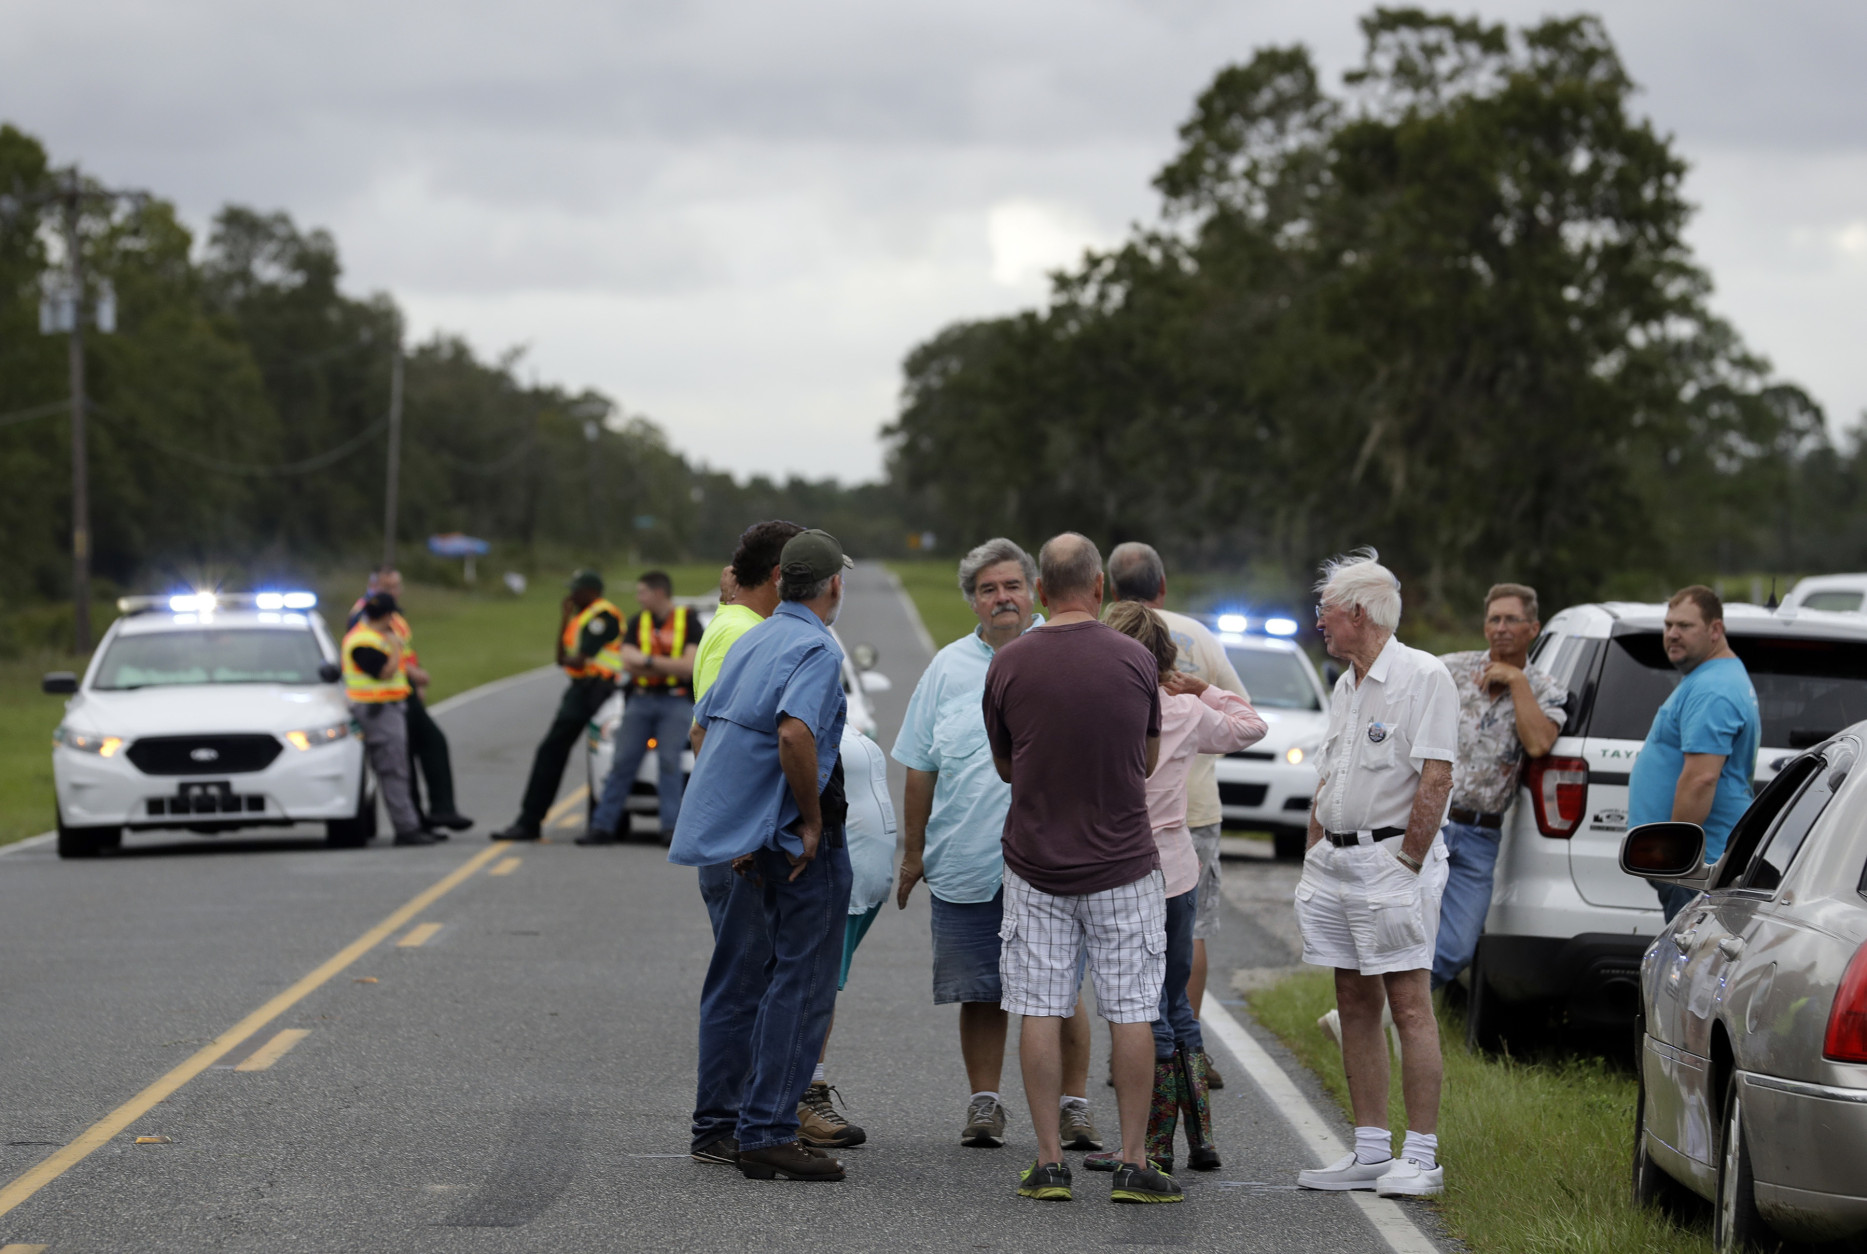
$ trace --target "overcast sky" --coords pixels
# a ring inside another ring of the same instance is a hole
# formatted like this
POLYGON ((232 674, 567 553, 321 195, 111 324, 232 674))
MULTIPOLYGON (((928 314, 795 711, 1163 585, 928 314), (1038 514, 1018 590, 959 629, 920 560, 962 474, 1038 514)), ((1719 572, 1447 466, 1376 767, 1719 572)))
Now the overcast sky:
MULTIPOLYGON (((459 332, 488 354, 521 344, 540 379, 601 389, 665 426, 678 449, 721 469, 862 479, 881 473, 880 426, 893 416, 904 353, 948 322, 1040 304, 1046 271, 1154 216, 1149 177, 1172 152, 1176 128, 1216 69, 1267 43, 1305 42, 1335 82, 1359 56, 1358 3, 1241 0, 869 0, 540 0, 511 4, 13 3, 0 4, 0 114, 107 181, 147 187, 175 200, 198 227, 227 201, 280 210, 336 233, 352 292, 392 291, 419 333, 459 332)), ((1704 0, 1627 0, 1600 6, 1652 116, 1692 163, 1693 241, 1717 285, 1716 305, 1784 375, 1809 387, 1839 428, 1867 409, 1867 353, 1852 345, 1867 291, 1866 5, 1852 0, 1765 5, 1704 0)), ((1476 11, 1517 21, 1572 9, 1490 0, 1476 11)))

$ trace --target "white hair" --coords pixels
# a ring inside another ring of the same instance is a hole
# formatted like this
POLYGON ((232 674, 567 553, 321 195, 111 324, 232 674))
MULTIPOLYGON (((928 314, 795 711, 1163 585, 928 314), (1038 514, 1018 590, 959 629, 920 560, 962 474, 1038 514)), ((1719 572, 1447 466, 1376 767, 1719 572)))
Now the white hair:
POLYGON ((1361 608, 1376 626, 1390 632, 1398 628, 1402 611, 1400 582, 1393 572, 1378 562, 1378 552, 1372 547, 1365 548, 1325 561, 1321 567, 1321 577, 1315 587, 1324 605, 1361 608))

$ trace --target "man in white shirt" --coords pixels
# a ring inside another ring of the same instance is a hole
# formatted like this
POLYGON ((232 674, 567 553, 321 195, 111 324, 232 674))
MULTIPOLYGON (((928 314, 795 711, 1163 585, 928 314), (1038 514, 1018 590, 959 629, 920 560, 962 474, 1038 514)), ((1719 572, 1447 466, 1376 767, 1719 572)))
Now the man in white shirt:
MULTIPOLYGON (((1108 559, 1108 577, 1117 601, 1136 601, 1154 610, 1166 623, 1178 647, 1176 669, 1248 701, 1249 696, 1218 639, 1198 620, 1163 608, 1167 586, 1166 573, 1159 552, 1146 543, 1128 542, 1115 546, 1108 559)), ((1199 862, 1192 971, 1187 983, 1187 993, 1195 1018, 1200 1013, 1207 976, 1206 938, 1217 934, 1220 924, 1222 811, 1216 774, 1217 755, 1199 754, 1186 780, 1187 822, 1199 862)), ((1221 1089, 1225 1083, 1201 1050, 1210 1088, 1221 1089)))
POLYGON ((1295 895, 1306 963, 1334 967, 1344 1061, 1356 1126, 1356 1150, 1328 1168, 1300 1172, 1301 1187, 1330 1190, 1372 1189, 1384 1196, 1430 1196, 1443 1192, 1444 1171, 1437 1161, 1437 1121, 1443 1067, 1429 984, 1448 855, 1439 834, 1457 755, 1458 697, 1452 678, 1440 659, 1395 640, 1402 609, 1399 580, 1368 549, 1323 565, 1317 620, 1328 654, 1351 664, 1333 692, 1303 872, 1295 895), (1383 1003, 1390 1005, 1400 1038, 1407 1131, 1401 1157, 1395 1160, 1388 1126, 1389 1056, 1381 1025, 1383 1003))

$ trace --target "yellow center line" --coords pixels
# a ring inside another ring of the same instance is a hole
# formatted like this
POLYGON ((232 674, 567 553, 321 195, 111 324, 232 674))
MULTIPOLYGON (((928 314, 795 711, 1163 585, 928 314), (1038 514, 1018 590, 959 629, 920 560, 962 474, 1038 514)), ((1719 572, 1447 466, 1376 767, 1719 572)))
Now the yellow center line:
POLYGON ((336 954, 75 1138, 0 1190, 0 1216, 10 1212, 104 1144, 216 1062, 338 974, 510 847, 508 842, 496 842, 415 897, 336 954))
POLYGON ((397 947, 418 947, 422 945, 440 931, 443 925, 437 922, 428 922, 420 924, 413 928, 397 942, 397 947))
POLYGON ((295 1045, 309 1035, 309 1029, 284 1029, 248 1057, 235 1066, 234 1070, 244 1072, 268 1069, 295 1045))
POLYGON ((11 1243, 0 1247, 0 1254, 43 1254, 48 1249, 48 1245, 36 1244, 11 1243))
POLYGON ((547 826, 554 824, 558 819, 567 815, 578 805, 586 801, 589 794, 588 785, 581 785, 574 791, 559 801, 547 811, 542 825, 547 826))
POLYGON ((522 860, 517 857, 509 857, 494 866, 487 874, 494 876, 502 876, 509 875, 520 866, 522 860))

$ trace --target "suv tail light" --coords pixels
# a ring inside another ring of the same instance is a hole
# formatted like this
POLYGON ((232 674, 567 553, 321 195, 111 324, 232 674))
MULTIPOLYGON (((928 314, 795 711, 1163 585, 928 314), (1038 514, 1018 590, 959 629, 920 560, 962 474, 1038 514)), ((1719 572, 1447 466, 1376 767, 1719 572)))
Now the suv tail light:
POLYGON ((1824 1056, 1831 1060, 1847 1062, 1867 1062, 1867 944, 1853 956, 1839 985, 1828 1022, 1823 1049, 1824 1056))
POLYGON ((1537 826, 1543 836, 1568 840, 1580 826, 1586 810, 1588 779, 1588 767, 1584 758, 1547 756, 1530 762, 1526 771, 1526 783, 1531 794, 1537 826))

